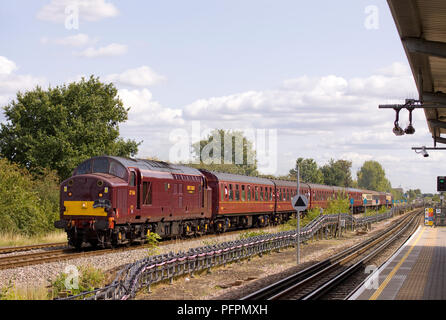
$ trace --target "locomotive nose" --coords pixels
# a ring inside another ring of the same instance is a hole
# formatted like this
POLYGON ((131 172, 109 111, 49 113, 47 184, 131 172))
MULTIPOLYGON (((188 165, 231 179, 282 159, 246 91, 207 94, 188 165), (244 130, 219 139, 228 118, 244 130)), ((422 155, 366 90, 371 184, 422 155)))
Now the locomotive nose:
POLYGON ((111 188, 106 178, 90 175, 73 177, 63 182, 61 186, 61 213, 65 216, 107 216, 108 212, 111 208, 111 188))
POLYGON ((87 201, 95 200, 99 198, 107 198, 110 194, 110 184, 106 181, 108 180, 101 177, 89 176, 83 176, 79 177, 73 177, 63 182, 61 186, 61 197, 70 200, 78 199, 79 200, 89 200, 87 201))

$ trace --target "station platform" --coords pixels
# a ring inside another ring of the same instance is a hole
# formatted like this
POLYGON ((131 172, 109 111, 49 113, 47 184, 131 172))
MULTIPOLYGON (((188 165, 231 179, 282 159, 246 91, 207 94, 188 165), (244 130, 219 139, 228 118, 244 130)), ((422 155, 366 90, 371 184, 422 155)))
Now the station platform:
POLYGON ((446 300, 446 227, 442 227, 420 226, 417 230, 411 237, 383 266, 370 275, 366 281, 348 300, 446 300))

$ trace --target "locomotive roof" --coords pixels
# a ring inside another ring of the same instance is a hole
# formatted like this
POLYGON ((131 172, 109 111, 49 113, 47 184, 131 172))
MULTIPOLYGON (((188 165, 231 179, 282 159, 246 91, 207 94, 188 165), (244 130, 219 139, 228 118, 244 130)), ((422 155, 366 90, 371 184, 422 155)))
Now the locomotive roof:
POLYGON ((249 183, 256 184, 273 185, 272 181, 268 179, 250 176, 248 176, 233 174, 219 172, 209 171, 219 179, 217 180, 236 182, 249 183))
POLYGON ((168 162, 150 160, 140 159, 133 159, 120 157, 108 156, 104 156, 113 159, 119 162, 127 168, 131 167, 135 167, 144 170, 157 171, 173 173, 180 173, 192 175, 202 176, 201 172, 197 169, 185 166, 167 163, 168 162))

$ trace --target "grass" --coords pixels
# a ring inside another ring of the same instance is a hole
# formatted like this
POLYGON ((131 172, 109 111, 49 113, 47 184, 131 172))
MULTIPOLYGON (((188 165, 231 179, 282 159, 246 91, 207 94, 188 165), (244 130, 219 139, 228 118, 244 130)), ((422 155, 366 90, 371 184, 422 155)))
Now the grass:
POLYGON ((36 236, 26 236, 16 233, 0 233, 0 247, 21 246, 42 244, 49 243, 65 242, 67 239, 66 233, 62 231, 55 231, 50 233, 42 235, 36 236))
POLYGON ((17 287, 11 282, 6 286, 0 289, 0 300, 48 300, 49 298, 48 294, 48 290, 45 286, 33 287, 25 286, 27 287, 17 287))

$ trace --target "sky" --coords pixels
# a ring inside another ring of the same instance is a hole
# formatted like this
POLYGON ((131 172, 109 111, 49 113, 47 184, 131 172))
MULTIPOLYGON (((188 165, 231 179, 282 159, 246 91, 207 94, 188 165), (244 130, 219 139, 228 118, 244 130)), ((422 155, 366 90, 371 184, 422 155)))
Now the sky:
MULTIPOLYGON (((298 157, 314 158, 320 166, 332 159, 346 159, 353 161, 352 176, 356 179, 356 173, 366 160, 376 160, 382 164, 393 186, 433 193, 436 189, 436 176, 444 175, 445 157, 441 152, 431 152, 429 158, 424 158, 410 149, 415 146, 432 145, 423 110, 414 111, 415 135, 396 137, 392 132, 395 116, 393 111, 377 109, 379 104, 403 103, 405 98, 418 98, 414 81, 390 11, 385 0, 341 0, 337 1, 253 0, 130 1, 116 0, 18 0, 0 2, 0 105, 6 105, 13 100, 17 91, 32 90, 35 86, 52 87, 94 75, 106 82, 114 82, 125 106, 130 108, 128 121, 120 126, 121 137, 142 141, 138 156, 170 160, 180 138, 192 142, 213 128, 252 130, 258 154, 262 154, 261 136, 267 139, 266 153, 271 157, 267 165, 261 166, 261 173, 287 174, 298 157)), ((407 111, 402 111, 400 125, 404 128, 408 123, 407 111)))

